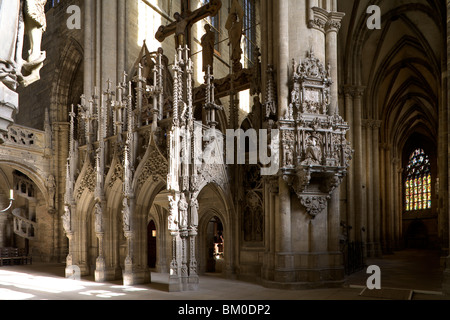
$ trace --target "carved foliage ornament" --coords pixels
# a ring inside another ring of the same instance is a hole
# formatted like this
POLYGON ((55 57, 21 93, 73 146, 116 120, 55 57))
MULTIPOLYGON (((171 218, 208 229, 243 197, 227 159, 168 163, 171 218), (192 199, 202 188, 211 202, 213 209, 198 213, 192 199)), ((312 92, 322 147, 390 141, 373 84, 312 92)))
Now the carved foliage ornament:
POLYGON ((79 200, 83 194, 84 190, 88 189, 90 193, 94 193, 96 186, 96 175, 95 171, 91 165, 89 165, 83 177, 79 186, 76 191, 76 199, 79 200))
POLYGON ((151 146, 152 149, 150 153, 149 157, 144 166, 143 170, 138 179, 138 187, 141 188, 147 180, 151 177, 153 177, 153 180, 156 181, 160 180, 165 181, 169 172, 168 165, 167 161, 155 147, 151 146))
POLYGON ((301 196, 300 199, 301 204, 304 206, 308 214, 313 218, 314 218, 324 210, 327 206, 327 198, 324 196, 312 196, 308 195, 306 196, 301 196))
POLYGON ((123 175, 123 168, 119 161, 117 162, 114 168, 113 174, 108 184, 111 189, 115 183, 118 179, 122 179, 123 175))

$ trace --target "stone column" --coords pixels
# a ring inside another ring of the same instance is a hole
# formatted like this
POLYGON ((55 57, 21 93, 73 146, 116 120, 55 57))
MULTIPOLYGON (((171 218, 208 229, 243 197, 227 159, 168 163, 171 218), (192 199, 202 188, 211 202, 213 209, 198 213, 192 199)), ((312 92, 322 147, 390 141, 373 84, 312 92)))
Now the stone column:
MULTIPOLYGON (((355 239, 354 232, 355 221, 354 198, 354 163, 348 168, 347 179, 347 220, 347 225, 354 227, 348 231, 349 242, 355 239)), ((351 144, 354 150, 353 131, 354 133, 353 116, 353 91, 351 86, 347 86, 344 88, 345 100, 345 117, 350 129, 347 134, 347 139, 351 144)))
POLYGON ((393 191, 392 189, 393 196, 393 215, 392 219, 393 227, 393 249, 398 251, 399 247, 399 241, 400 237, 399 230, 400 232, 399 225, 399 218, 400 214, 399 209, 399 190, 401 187, 401 181, 399 181, 399 174, 398 176, 399 168, 399 161, 396 157, 392 160, 393 180, 393 191))
POLYGON ((354 226, 355 238, 358 241, 364 241, 362 231, 361 229, 366 226, 365 212, 366 208, 363 190, 364 186, 363 175, 363 170, 365 170, 363 166, 363 145, 362 134, 363 136, 362 127, 362 97, 365 89, 359 86, 355 86, 354 89, 353 111, 354 121, 353 125, 354 131, 354 147, 355 151, 354 164, 355 169, 354 180, 355 209, 356 221, 356 225, 354 226))
POLYGON ((288 109, 289 93, 289 88, 288 84, 290 60, 289 53, 289 18, 289 1, 277 1, 278 17, 278 41, 276 44, 278 47, 278 73, 277 71, 278 79, 278 116, 283 118, 288 109))
POLYGON ((291 193, 290 188, 287 184, 283 179, 284 178, 279 178, 279 209, 278 213, 276 217, 276 235, 277 233, 276 250, 278 252, 285 253, 291 251, 291 193))
POLYGON ((179 262, 179 246, 180 240, 179 231, 171 231, 170 233, 172 237, 172 260, 170 265, 169 282, 169 292, 182 292, 181 274, 181 270, 179 262))
MULTIPOLYGON (((289 54, 289 19, 283 17, 289 17, 289 1, 278 1, 276 6, 278 13, 277 18, 278 26, 278 43, 277 41, 278 50, 278 114, 280 118, 284 117, 288 109, 289 93, 289 86, 288 86, 290 59, 289 54)), ((290 268, 290 263, 285 259, 288 259, 285 253, 290 252, 291 248, 291 192, 289 187, 281 176, 279 179, 279 208, 275 223, 276 227, 276 252, 283 254, 275 259, 278 262, 276 268, 290 268)))
POLYGON ((373 234, 374 248, 373 253, 375 257, 381 256, 381 214, 380 207, 381 209, 380 188, 380 165, 379 142, 379 130, 381 123, 380 121, 374 121, 372 129, 373 131, 372 137, 373 141, 372 148, 373 146, 373 198, 374 202, 373 211, 374 216, 373 221, 374 225, 373 234))
POLYGON ((117 7, 118 5, 117 16, 117 68, 116 72, 117 79, 120 79, 122 74, 127 68, 125 59, 126 53, 125 55, 126 39, 126 28, 127 30, 126 21, 126 0, 118 0, 117 7))
POLYGON ((380 167, 380 189, 381 193, 380 198, 381 204, 380 202, 381 207, 380 214, 380 240, 382 248, 383 253, 387 252, 387 240, 386 236, 387 232, 386 225, 387 200, 386 187, 386 164, 385 155, 386 147, 383 143, 380 147, 380 155, 379 159, 380 167))
POLYGON ((329 115, 339 114, 338 97, 338 53, 337 49, 338 43, 337 39, 339 30, 341 27, 341 21, 345 14, 336 12, 329 13, 328 21, 325 28, 326 36, 325 42, 326 44, 326 63, 330 66, 331 72, 331 79, 333 79, 333 83, 331 86, 331 103, 330 108, 328 111, 329 115))
POLYGON ((393 176, 391 151, 390 146, 387 146, 385 153, 385 162, 386 178, 386 182, 385 186, 386 190, 385 207, 386 207, 385 216, 385 220, 386 228, 385 226, 386 238, 386 247, 387 253, 392 253, 393 228, 393 201, 392 193, 393 191, 393 176))
POLYGON ((85 0, 84 5, 84 63, 84 93, 86 97, 91 97, 92 93, 91 89, 94 85, 93 81, 94 77, 93 73, 94 67, 93 42, 94 40, 93 15, 95 11, 94 6, 94 0, 85 0))
POLYGON ((189 258, 189 271, 188 286, 188 290, 193 291, 197 291, 199 286, 199 278, 197 272, 197 262, 195 252, 196 246, 197 230, 193 228, 191 228, 189 232, 189 251, 190 255, 189 258))
POLYGON ((336 188, 334 192, 331 195, 328 206, 328 221, 327 225, 328 229, 328 251, 334 253, 339 252, 340 248, 339 236, 340 236, 340 194, 340 188, 336 188))
POLYGON ((398 203, 397 201, 399 215, 398 216, 398 249, 401 249, 403 246, 403 239, 402 241, 403 233, 403 201, 404 203, 403 194, 403 169, 401 163, 402 162, 398 162, 400 163, 398 170, 398 178, 399 184, 397 189, 398 197, 398 203))
POLYGON ((367 246, 366 244, 368 258, 374 256, 374 240, 373 238, 375 225, 374 224, 374 202, 373 197, 374 193, 373 172, 374 163, 372 141, 373 143, 372 131, 373 125, 373 121, 369 120, 365 121, 366 137, 366 143, 365 141, 366 149, 366 173, 367 201, 367 224, 366 228, 367 240, 367 246))

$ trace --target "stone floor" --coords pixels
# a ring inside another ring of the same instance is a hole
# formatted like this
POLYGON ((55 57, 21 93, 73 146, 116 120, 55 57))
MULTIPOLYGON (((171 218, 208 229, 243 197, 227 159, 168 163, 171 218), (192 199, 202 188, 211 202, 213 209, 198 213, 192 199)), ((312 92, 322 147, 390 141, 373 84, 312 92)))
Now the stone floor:
MULTIPOLYGON (((76 281, 63 278, 65 265, 35 263, 30 266, 6 266, 0 267, 0 300, 188 300, 207 301, 218 300, 373 300, 373 298, 364 297, 359 295, 365 287, 368 276, 364 270, 347 278, 347 283, 344 287, 335 289, 323 289, 299 291, 291 291, 265 288, 257 284, 233 280, 227 280, 215 275, 200 276, 200 289, 196 292, 168 293, 168 274, 152 273, 152 284, 124 287, 120 281, 104 283, 96 283, 89 277, 76 281)), ((381 269, 381 280, 383 288, 414 289, 413 300, 450 300, 450 297, 441 295, 441 281, 442 269, 439 263, 439 255, 433 252, 408 250, 385 256, 381 259, 368 259, 368 265, 378 265, 381 269)))

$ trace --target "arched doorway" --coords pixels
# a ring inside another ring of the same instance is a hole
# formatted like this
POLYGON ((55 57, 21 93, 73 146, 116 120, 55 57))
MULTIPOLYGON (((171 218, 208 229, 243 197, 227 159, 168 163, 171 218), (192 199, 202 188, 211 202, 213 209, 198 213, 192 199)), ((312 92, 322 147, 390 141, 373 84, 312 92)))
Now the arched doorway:
POLYGON ((206 272, 213 273, 220 273, 223 271, 224 259, 224 230, 223 225, 220 219, 215 215, 208 223, 206 233, 206 272))
POLYGON ((152 219, 148 225, 147 230, 148 256, 147 254, 148 262, 148 267, 152 269, 156 268, 157 254, 157 240, 156 242, 157 231, 155 223, 152 219))

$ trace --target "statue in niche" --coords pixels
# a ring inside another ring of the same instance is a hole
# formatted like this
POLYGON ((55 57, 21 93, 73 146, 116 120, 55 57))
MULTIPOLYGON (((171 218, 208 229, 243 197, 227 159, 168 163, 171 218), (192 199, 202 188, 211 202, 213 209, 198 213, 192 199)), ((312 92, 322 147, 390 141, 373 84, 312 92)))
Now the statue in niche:
POLYGON ((208 69, 208 65, 210 68, 210 72, 211 76, 213 74, 214 60, 215 35, 215 33, 211 28, 209 24, 205 25, 205 32, 206 32, 201 39, 201 45, 203 49, 202 53, 203 63, 203 72, 207 73, 208 69))
POLYGON ((194 198, 194 196, 191 200, 191 206, 190 217, 190 221, 191 227, 197 228, 198 226, 198 212, 199 206, 197 198, 194 198))
POLYGON ((176 231, 177 229, 177 217, 176 219, 178 209, 177 204, 173 197, 171 196, 168 197, 169 201, 169 206, 168 225, 168 230, 171 231, 176 231))
POLYGON ((229 45, 231 46, 231 57, 233 68, 233 72, 239 72, 242 68, 241 60, 241 56, 243 52, 241 46, 241 42, 243 34, 243 24, 244 12, 238 0, 233 0, 229 16, 226 23, 225 27, 228 31, 230 41, 229 45))
POLYGON ((0 27, 2 31, 0 37, 0 43, 2 43, 0 50, 0 81, 7 87, 12 90, 16 90, 19 83, 25 86, 29 85, 40 79, 39 71, 43 67, 43 63, 46 57, 46 53, 41 51, 42 36, 46 29, 45 5, 48 0, 0 0, 0 27), (23 60, 22 54, 24 42, 24 36, 25 32, 28 36, 29 42, 28 60, 23 60))
POLYGON ((178 204, 180 224, 180 226, 182 229, 186 229, 188 224, 187 220, 188 218, 188 208, 189 206, 186 200, 184 193, 182 193, 179 201, 178 204))
POLYGON ((254 105, 253 105, 251 113, 252 115, 252 121, 254 129, 258 131, 258 130, 262 128, 262 109, 263 107, 261 103, 260 98, 259 96, 255 96, 253 99, 253 101, 254 105))
POLYGON ((317 132, 313 132, 312 134, 307 137, 306 141, 305 160, 303 164, 309 165, 313 164, 320 165, 322 158, 322 153, 320 141, 320 136, 317 132))
POLYGON ((285 162, 284 165, 287 166, 294 166, 294 160, 293 149, 291 145, 287 144, 285 144, 284 147, 284 158, 285 162))

